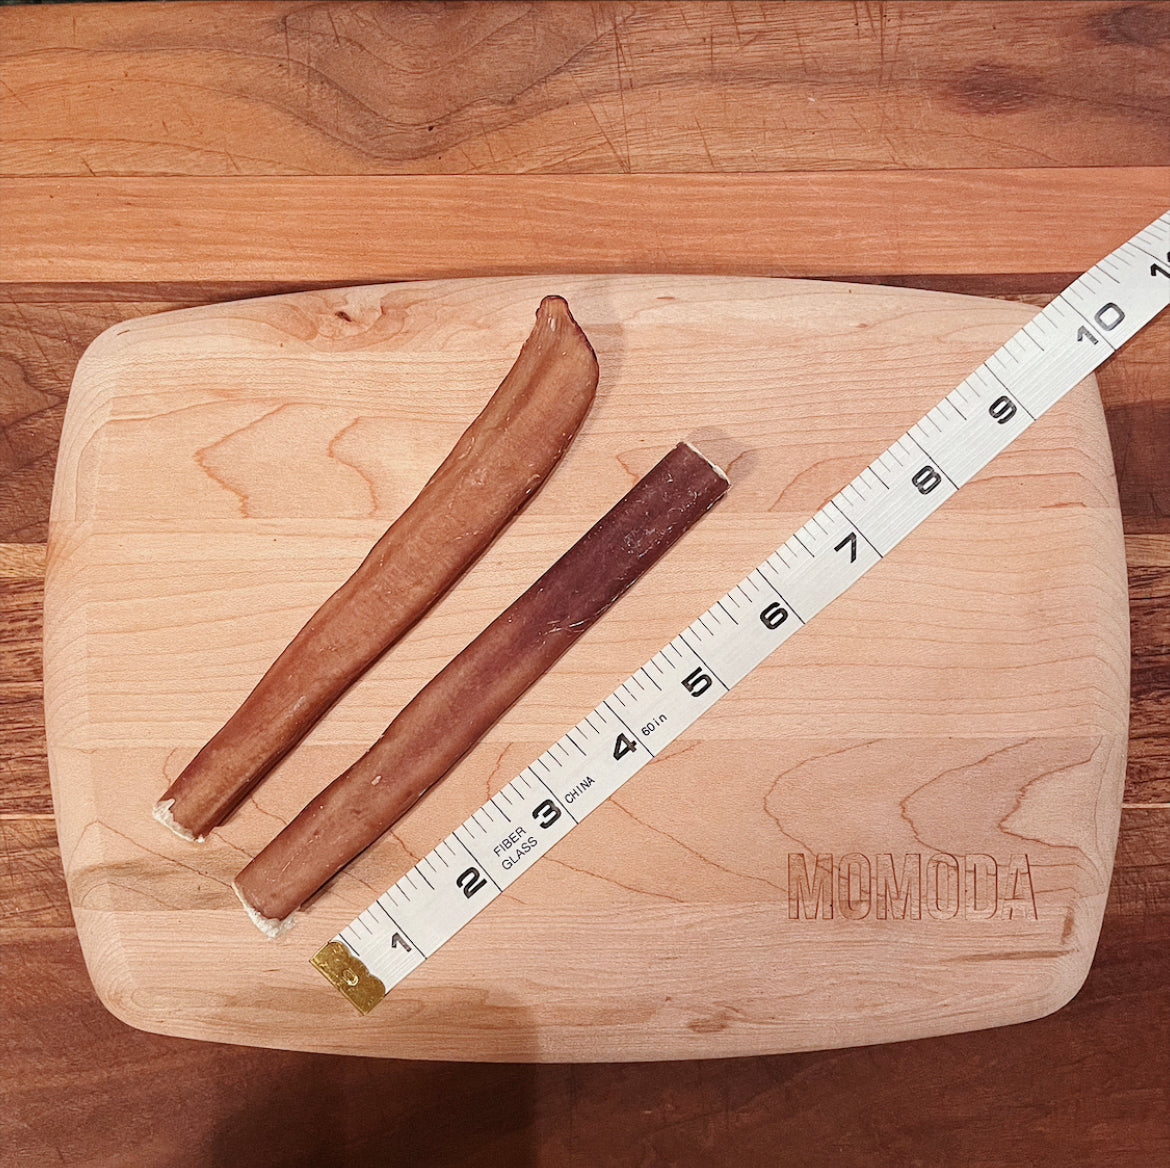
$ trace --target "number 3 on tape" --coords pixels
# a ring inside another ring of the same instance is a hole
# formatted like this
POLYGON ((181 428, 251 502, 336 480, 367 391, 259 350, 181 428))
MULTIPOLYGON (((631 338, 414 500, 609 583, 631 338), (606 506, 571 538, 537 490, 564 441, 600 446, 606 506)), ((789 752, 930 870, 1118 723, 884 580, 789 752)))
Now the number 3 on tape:
POLYGON ((1170 211, 1081 276, 881 455, 778 549, 454 831, 315 955, 312 961, 364 1014, 430 956, 746 675, 864 574, 1066 393, 1170 304, 1170 211))

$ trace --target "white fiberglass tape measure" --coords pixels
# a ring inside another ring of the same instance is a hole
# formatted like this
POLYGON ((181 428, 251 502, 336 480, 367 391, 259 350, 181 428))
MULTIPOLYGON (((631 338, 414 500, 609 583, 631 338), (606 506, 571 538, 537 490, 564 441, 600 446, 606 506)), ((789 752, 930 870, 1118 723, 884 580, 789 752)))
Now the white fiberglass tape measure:
POLYGON ((1170 215, 1169 211, 1080 277, 830 501, 781 547, 622 684, 564 736, 475 812, 313 957, 313 962, 364 1014, 438 949, 770 654, 845 591, 1040 416, 1170 304, 1170 215))

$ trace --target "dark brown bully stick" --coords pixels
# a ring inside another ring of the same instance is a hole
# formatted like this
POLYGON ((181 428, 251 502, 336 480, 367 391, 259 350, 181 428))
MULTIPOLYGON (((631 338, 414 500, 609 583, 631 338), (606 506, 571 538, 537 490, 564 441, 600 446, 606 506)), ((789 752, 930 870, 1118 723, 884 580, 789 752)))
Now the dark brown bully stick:
POLYGON ((233 716, 193 759, 155 805, 154 816, 184 838, 199 840, 223 822, 247 794, 292 749, 354 680, 421 618, 488 545, 549 474, 571 442, 592 403, 599 377, 595 354, 562 298, 549 296, 539 306, 534 327, 504 381, 414 501, 385 532, 353 575, 325 602, 273 664, 233 716))
POLYGON ((691 447, 679 444, 645 476, 606 515, 406 705, 375 745, 305 808, 239 875, 233 885, 254 922, 270 936, 277 936, 305 900, 389 828, 483 736, 493 723, 646 571, 726 492, 727 478, 691 447))

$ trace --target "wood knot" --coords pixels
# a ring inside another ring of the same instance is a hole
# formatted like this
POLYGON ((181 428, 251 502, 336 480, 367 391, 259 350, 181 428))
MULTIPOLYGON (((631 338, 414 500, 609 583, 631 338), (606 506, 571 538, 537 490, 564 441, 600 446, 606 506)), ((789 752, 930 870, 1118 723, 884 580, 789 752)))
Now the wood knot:
POLYGON ((1170 8, 1163 5, 1136 3, 1120 8, 1108 8, 1101 11, 1094 11, 1089 18, 1090 31, 1100 41, 1107 44, 1132 45, 1155 47, 1170 40, 1170 8))
POLYGON ((693 1032, 701 1034, 717 1033, 726 1029, 728 1025, 728 1015, 725 1011, 718 1014, 695 1018, 687 1022, 687 1028, 693 1032))
POLYGON ((976 114, 991 115, 1015 113, 1034 104, 1043 97, 1038 77, 999 63, 986 61, 977 63, 959 75, 948 90, 961 107, 976 114))

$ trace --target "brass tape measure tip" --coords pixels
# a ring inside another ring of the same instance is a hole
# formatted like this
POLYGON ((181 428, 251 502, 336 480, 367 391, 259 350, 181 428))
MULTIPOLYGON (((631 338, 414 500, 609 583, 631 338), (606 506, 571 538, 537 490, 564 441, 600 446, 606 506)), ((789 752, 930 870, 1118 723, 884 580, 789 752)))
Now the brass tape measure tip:
POLYGON ((311 963, 364 1015, 368 1015, 388 992, 382 981, 372 974, 357 956, 353 954, 343 942, 331 940, 311 958, 311 963))

